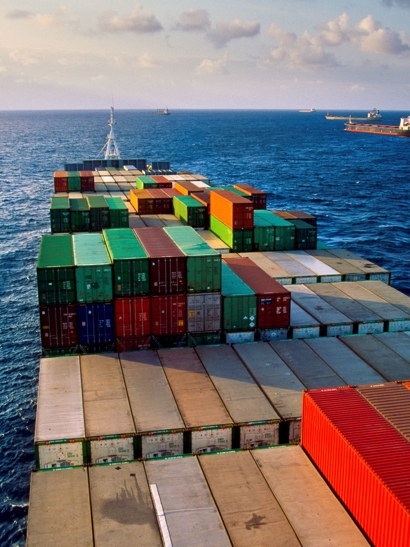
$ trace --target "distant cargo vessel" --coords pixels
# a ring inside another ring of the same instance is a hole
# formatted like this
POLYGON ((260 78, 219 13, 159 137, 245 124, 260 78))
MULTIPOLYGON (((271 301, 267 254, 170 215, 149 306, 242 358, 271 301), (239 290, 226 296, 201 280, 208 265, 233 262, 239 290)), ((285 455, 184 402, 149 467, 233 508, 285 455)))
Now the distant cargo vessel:
POLYGON ((401 118, 399 126, 369 124, 354 123, 350 121, 345 124, 345 131, 367 133, 388 135, 395 136, 410 137, 410 116, 405 118, 401 118))
POLYGON ((300 109, 299 112, 304 113, 308 113, 317 111, 314 109, 316 108, 313 108, 309 109, 300 109))
POLYGON ((372 111, 368 112, 367 117, 351 116, 352 115, 346 116, 336 116, 328 114, 325 117, 326 119, 331 120, 371 120, 382 119, 382 114, 381 116, 380 111, 375 108, 372 111))
POLYGON ((163 108, 165 109, 158 109, 153 112, 153 114, 158 115, 170 115, 170 112, 168 108, 163 108))

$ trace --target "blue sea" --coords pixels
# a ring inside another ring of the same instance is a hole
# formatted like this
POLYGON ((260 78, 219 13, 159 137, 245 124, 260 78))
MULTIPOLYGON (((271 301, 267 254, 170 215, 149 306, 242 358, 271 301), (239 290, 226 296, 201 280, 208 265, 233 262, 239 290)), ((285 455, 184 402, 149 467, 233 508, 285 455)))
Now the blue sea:
MULTIPOLYGON (((409 203, 410 139, 346 133, 342 121, 326 120, 324 110, 306 114, 294 111, 172 111, 171 116, 153 116, 151 112, 117 110, 115 114, 116 122, 115 131, 121 156, 170 161, 174 170, 187 170, 207 176, 215 186, 248 183, 268 193, 268 207, 272 209, 302 209, 318 217, 318 239, 334 247, 346 248, 392 271, 392 285, 410 296, 410 226, 409 203)), ((0 202, 1 206, 0 287, 1 332, 0 343, 2 396, 0 400, 1 477, 0 504, 0 546, 24 546, 28 508, 30 472, 34 463, 33 437, 35 421, 37 382, 40 355, 40 337, 36 277, 36 262, 41 234, 49 233, 49 207, 53 189, 53 171, 62 170, 65 161, 76 161, 96 157, 104 144, 108 132, 109 106, 106 111, 72 111, 0 112, 0 202)), ((383 112, 383 123, 397 125, 400 117, 410 113, 404 112, 383 112)))

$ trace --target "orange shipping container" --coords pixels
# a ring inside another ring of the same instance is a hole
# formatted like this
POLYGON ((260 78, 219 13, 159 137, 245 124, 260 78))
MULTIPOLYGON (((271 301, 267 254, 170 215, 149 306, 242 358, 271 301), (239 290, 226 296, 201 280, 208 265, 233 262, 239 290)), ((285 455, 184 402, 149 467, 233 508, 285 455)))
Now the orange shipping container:
POLYGON ((140 214, 154 214, 154 199, 146 190, 132 189, 130 191, 130 201, 136 211, 140 214))
POLYGON ((189 195, 196 192, 200 192, 204 190, 191 182, 189 181, 177 181, 179 182, 175 182, 174 188, 183 195, 189 195))
POLYGON ((210 214, 215 217, 228 227, 235 230, 246 229, 253 229, 253 214, 254 206, 249 200, 237 195, 230 191, 222 190, 210 192, 210 214))

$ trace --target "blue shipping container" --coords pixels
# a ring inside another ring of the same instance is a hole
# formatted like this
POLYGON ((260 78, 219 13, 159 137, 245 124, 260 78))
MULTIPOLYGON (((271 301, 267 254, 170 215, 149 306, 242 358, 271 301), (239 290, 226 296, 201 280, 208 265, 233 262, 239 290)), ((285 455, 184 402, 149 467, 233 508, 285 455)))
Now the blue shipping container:
POLYGON ((114 328, 113 305, 104 303, 89 303, 91 304, 80 305, 77 307, 78 327, 78 338, 80 345, 88 346, 96 344, 109 343, 114 342, 114 328))

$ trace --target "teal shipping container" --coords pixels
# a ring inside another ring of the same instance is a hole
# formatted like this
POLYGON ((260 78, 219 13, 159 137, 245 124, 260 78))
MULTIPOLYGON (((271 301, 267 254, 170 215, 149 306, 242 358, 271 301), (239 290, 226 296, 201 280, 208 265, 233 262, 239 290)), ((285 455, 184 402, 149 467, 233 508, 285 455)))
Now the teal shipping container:
POLYGON ((90 232, 101 232, 105 228, 110 228, 110 221, 109 208, 106 199, 101 195, 94 195, 92 196, 87 196, 86 198, 88 202, 90 211, 90 232))
POLYGON ((207 208, 189 195, 182 195, 180 196, 174 196, 173 199, 174 215, 184 224, 196 228, 205 228, 207 215, 207 208))
POLYGON ((207 244, 197 233, 191 226, 178 226, 176 227, 165 227, 164 230, 172 239, 187 258, 187 273, 186 288, 188 293, 215 292, 221 291, 221 255, 207 244))
POLYGON ((71 192, 81 192, 81 180, 80 173, 77 171, 69 171, 67 172, 68 184, 68 191, 71 192))
POLYGON ((215 234, 227 245, 235 252, 250 252, 254 250, 254 229, 248 229, 234 230, 223 223, 218 219, 212 215, 210 215, 210 229, 215 234))
POLYGON ((221 265, 222 271, 222 284, 223 316, 222 325, 224 330, 228 332, 246 331, 255 330, 256 326, 257 312, 257 299, 256 295, 247 284, 242 281, 223 261, 221 265))
POLYGON ((254 210, 254 250, 259 252, 266 251, 273 251, 275 248, 275 226, 263 217, 263 216, 256 214, 263 210, 254 210))
POLYGON ((295 226, 290 222, 281 218, 270 211, 264 210, 258 210, 257 213, 258 218, 263 218, 272 224, 275 228, 275 251, 295 250, 295 226))
POLYGON ((113 229, 103 230, 102 234, 111 260, 113 264, 113 284, 115 297, 123 297, 144 295, 150 293, 149 274, 149 263, 148 256, 140 242, 131 228, 119 228, 113 229))
POLYGON ((72 236, 69 234, 56 234, 52 235, 43 235, 41 239, 37 267, 38 296, 40 305, 55 305, 75 303, 76 299, 75 267, 72 236))
POLYGON ((82 303, 105 302, 109 302, 113 300, 112 265, 102 234, 84 234, 73 235, 73 243, 76 278, 77 302, 82 303))
POLYGON ((129 228, 129 216, 128 209, 121 197, 105 197, 109 210, 109 214, 110 228, 129 228))
POLYGON ((50 205, 50 213, 51 233, 68 233, 70 230, 70 202, 68 197, 52 197, 50 205))
POLYGON ((90 211, 89 204, 86 198, 70 198, 70 228, 72 232, 86 232, 90 231, 90 211))
POLYGON ((295 249, 297 250, 316 249, 317 243, 317 228, 308 223, 301 220, 289 220, 295 227, 295 249))
POLYGON ((149 176, 143 176, 141 175, 136 177, 136 187, 137 189, 158 188, 157 182, 149 176))

